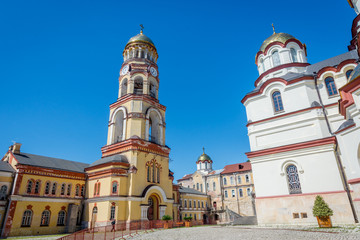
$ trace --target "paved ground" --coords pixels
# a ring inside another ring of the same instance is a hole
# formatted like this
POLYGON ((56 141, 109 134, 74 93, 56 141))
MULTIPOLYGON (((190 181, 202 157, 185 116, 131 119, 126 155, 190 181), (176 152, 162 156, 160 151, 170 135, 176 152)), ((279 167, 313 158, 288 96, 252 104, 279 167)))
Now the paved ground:
POLYGON ((200 240, 204 239, 208 240, 231 239, 259 239, 290 240, 316 239, 320 240, 324 239, 339 239, 360 240, 360 232, 354 233, 346 233, 336 232, 332 233, 295 230, 285 230, 273 228, 249 228, 241 226, 205 226, 203 227, 180 228, 164 230, 160 230, 150 233, 143 233, 137 236, 128 239, 147 240, 178 240, 182 239, 189 240, 200 240))

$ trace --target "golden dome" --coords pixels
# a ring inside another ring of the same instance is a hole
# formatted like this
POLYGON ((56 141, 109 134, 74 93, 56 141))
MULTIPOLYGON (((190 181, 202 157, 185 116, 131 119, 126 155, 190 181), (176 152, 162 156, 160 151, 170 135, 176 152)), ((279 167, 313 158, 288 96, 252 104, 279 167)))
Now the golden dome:
POLYGON ((260 52, 261 50, 263 53, 267 46, 274 42, 280 42, 284 44, 290 39, 294 39, 297 40, 296 38, 289 34, 285 33, 274 33, 264 41, 260 48, 260 52))
POLYGON ((130 39, 127 44, 127 45, 131 43, 140 42, 148 43, 152 45, 153 46, 155 46, 152 40, 141 32, 142 33, 138 34, 135 36, 131 38, 130 39))
POLYGON ((211 161, 211 159, 207 154, 203 153, 198 159, 198 161, 205 161, 206 160, 211 161))

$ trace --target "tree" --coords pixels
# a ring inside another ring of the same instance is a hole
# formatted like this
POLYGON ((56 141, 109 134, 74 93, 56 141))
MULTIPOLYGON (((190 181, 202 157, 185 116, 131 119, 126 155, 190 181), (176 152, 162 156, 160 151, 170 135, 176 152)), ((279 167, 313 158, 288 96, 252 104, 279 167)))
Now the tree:
POLYGON ((316 217, 323 217, 332 216, 333 214, 332 208, 331 210, 328 205, 320 195, 317 195, 314 203, 313 210, 313 215, 316 217))

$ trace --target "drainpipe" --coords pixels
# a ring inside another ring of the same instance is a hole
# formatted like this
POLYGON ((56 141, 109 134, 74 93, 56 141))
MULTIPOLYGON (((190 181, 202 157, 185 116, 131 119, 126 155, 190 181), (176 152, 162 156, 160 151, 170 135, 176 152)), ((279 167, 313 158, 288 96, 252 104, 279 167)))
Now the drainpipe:
POLYGON ((317 93, 323 112, 328 129, 331 136, 335 136, 336 141, 335 148, 335 154, 339 170, 340 170, 340 174, 343 184, 343 186, 347 194, 347 195, 350 205, 353 215, 355 223, 359 223, 358 219, 353 202, 350 191, 345 172, 343 166, 341 158, 339 152, 339 147, 336 135, 332 132, 330 124, 327 116, 325 107, 322 101, 320 93, 318 86, 317 77, 317 75, 314 71, 314 80, 315 86, 317 93))

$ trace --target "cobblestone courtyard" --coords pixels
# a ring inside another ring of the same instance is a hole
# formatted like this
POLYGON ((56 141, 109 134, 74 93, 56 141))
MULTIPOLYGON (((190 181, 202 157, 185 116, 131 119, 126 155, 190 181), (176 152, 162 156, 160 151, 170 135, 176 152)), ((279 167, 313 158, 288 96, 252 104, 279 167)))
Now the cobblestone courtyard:
POLYGON ((182 239, 189 240, 200 240, 204 239, 208 240, 231 239, 272 239, 276 240, 289 239, 293 240, 302 239, 325 239, 360 239, 360 232, 350 232, 346 233, 340 232, 334 232, 330 233, 326 232, 319 232, 299 230, 287 230, 272 228, 273 229, 265 228, 252 228, 233 226, 206 226, 204 227, 181 228, 165 230, 159 230, 149 233, 144 233, 128 239, 147 240, 178 240, 182 239))

